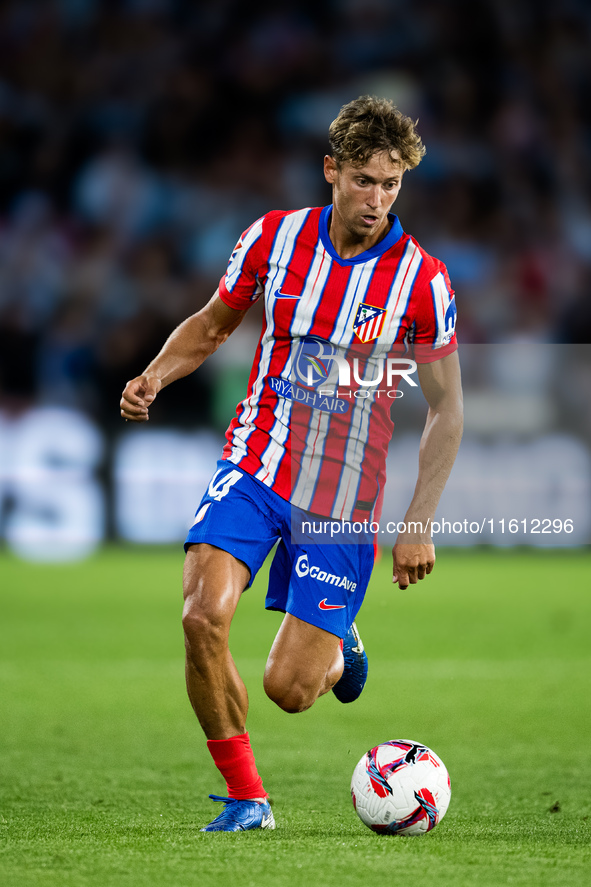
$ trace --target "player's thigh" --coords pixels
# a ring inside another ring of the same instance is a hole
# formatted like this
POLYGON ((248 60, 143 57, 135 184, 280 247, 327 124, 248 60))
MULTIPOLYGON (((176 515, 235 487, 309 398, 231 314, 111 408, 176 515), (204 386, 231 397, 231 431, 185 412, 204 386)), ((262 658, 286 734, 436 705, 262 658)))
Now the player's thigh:
POLYGON ((185 542, 186 557, 183 583, 185 600, 184 622, 194 624, 200 620, 209 621, 208 625, 226 624, 228 628, 242 593, 252 581, 277 539, 278 533, 269 510, 254 479, 225 460, 221 460, 202 499, 185 542))
POLYGON ((324 685, 327 674, 334 666, 340 650, 340 639, 336 635, 287 613, 283 620, 270 651, 265 672, 265 683, 267 687, 282 688, 287 689, 294 686, 315 691, 324 685))
POLYGON ((187 628, 187 623, 203 621, 221 626, 227 624, 228 628, 235 612, 242 593, 250 581, 250 570, 245 564, 226 551, 208 543, 200 543, 188 546, 186 554, 183 575, 184 614, 183 620, 187 628))
MULTIPOLYGON (((189 585, 194 586, 197 581, 204 582, 203 576, 213 576, 223 582, 233 578, 237 568, 231 565, 236 561, 244 566, 248 573, 247 579, 241 590, 250 585, 271 550, 279 538, 278 519, 264 496, 264 490, 259 482, 227 461, 219 460, 217 469, 198 507, 194 521, 185 540, 185 551, 196 550, 195 560, 189 559, 186 573, 189 585), (214 553, 219 549, 234 559, 232 561, 214 553)), ((238 570, 240 578, 244 575, 238 570)))

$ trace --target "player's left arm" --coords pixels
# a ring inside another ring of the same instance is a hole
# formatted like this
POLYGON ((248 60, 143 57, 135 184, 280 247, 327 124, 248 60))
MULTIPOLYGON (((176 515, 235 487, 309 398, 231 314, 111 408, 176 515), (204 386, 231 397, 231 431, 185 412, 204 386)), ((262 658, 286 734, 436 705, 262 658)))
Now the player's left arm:
POLYGON ((399 534, 393 549, 393 582, 403 589, 423 578, 432 571, 435 560, 435 551, 430 532, 436 509, 456 456, 461 439, 463 427, 463 407, 460 368, 457 351, 435 362, 418 364, 418 375, 421 388, 429 407, 425 426, 420 443, 418 477, 413 497, 405 517, 406 532, 399 534))

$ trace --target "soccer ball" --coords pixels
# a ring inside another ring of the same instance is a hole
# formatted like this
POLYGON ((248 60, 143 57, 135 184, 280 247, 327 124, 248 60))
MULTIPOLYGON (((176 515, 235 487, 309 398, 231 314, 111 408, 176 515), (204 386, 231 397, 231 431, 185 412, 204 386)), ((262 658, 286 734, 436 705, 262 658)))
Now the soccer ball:
POLYGON ((354 771, 351 784, 351 793, 354 807, 361 820, 371 829, 379 834, 420 835, 433 829, 446 813, 451 797, 451 782, 446 768, 441 759, 425 745, 409 740, 393 740, 379 745, 371 749, 361 758, 354 771))

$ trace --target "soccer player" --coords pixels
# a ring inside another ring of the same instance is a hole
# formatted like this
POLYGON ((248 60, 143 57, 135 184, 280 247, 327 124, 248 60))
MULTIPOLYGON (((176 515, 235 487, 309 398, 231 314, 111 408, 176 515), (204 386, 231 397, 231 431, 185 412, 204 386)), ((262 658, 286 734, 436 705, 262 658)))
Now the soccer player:
POLYGON ((123 418, 143 423, 159 390, 193 371, 230 336, 254 301, 264 299, 263 327, 246 392, 228 429, 223 453, 185 541, 184 614, 187 692, 214 761, 226 781, 228 797, 210 796, 226 806, 203 831, 232 831, 276 826, 246 731, 248 696, 228 647, 229 630, 239 599, 276 543, 265 607, 286 613, 267 659, 263 685, 268 696, 287 713, 304 711, 331 688, 341 702, 354 701, 364 687, 368 662, 354 623, 373 567, 375 530, 383 494, 387 445, 393 426, 390 416, 391 401, 375 383, 399 360, 397 383, 390 372, 391 390, 414 366, 429 409, 420 445, 418 479, 405 519, 408 530, 398 535, 393 550, 393 580, 403 590, 430 574, 436 557, 428 528, 456 455, 462 428, 462 399, 455 333, 455 300, 444 264, 428 255, 390 213, 406 171, 418 165, 425 150, 412 122, 387 100, 362 97, 344 106, 329 128, 330 154, 324 158, 324 176, 332 186, 333 205, 296 211, 272 211, 254 223, 240 238, 212 301, 177 327, 146 371, 126 385, 120 405, 123 418), (335 536, 327 539, 326 526, 337 527, 335 536), (315 535, 315 527, 324 524, 324 535, 315 535))

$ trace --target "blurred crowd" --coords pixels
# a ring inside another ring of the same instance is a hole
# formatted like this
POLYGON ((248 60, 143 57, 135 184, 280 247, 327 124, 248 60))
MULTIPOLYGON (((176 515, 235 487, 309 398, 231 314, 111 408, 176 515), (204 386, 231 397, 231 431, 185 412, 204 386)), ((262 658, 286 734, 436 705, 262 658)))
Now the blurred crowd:
MULTIPOLYGON (((343 103, 364 93, 387 96, 418 122, 428 153, 418 168, 408 173, 396 209, 405 230, 446 263, 458 296, 461 339, 471 343, 591 342, 591 6, 587 0, 341 0, 239 3, 235 0, 0 0, 0 408, 19 408, 35 402, 79 406, 107 425, 118 422, 118 396, 127 379, 139 373, 175 325, 210 299, 240 232, 265 211, 329 203, 331 194, 321 174, 328 125, 343 103)), ((208 369, 170 390, 160 409, 162 418, 223 425, 229 417, 225 402, 235 405, 260 319, 255 310, 229 349, 208 369)))

